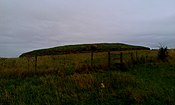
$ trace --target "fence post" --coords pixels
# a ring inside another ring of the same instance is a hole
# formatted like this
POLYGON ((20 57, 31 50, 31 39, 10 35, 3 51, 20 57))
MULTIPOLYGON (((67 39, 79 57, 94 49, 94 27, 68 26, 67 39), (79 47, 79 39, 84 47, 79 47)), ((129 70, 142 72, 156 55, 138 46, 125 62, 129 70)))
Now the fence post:
POLYGON ((0 60, 0 70, 3 65, 2 64, 1 57, 0 60))
POLYGON ((94 53, 97 49, 97 46, 95 45, 93 45, 90 47, 91 51, 91 67, 93 67, 93 51, 94 53))
POLYGON ((108 65, 109 69, 111 65, 111 55, 109 50, 108 52, 108 65))
POLYGON ((91 67, 93 67, 93 51, 91 51, 91 67))
POLYGON ((120 68, 122 71, 126 71, 127 69, 124 63, 123 62, 123 52, 121 52, 120 55, 120 68))
POLYGON ((130 53, 131 59, 132 66, 134 63, 134 56, 133 52, 130 53))
POLYGON ((37 69, 37 55, 35 55, 35 72, 37 69))
POLYGON ((120 56, 120 64, 123 64, 123 53, 121 51, 120 56))
POLYGON ((29 62, 29 57, 27 57, 28 69, 29 72, 29 65, 30 67, 29 62))
POLYGON ((138 52, 136 50, 136 61, 140 60, 139 59, 138 56, 138 52))

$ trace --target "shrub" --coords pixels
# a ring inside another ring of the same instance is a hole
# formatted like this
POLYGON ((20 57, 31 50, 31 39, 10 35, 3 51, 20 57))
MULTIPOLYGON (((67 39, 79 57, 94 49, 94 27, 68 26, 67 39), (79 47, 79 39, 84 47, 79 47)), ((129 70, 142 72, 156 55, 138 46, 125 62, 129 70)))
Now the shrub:
POLYGON ((161 61, 166 61, 168 56, 168 48, 163 46, 162 45, 159 49, 158 54, 158 59, 163 60, 161 61))

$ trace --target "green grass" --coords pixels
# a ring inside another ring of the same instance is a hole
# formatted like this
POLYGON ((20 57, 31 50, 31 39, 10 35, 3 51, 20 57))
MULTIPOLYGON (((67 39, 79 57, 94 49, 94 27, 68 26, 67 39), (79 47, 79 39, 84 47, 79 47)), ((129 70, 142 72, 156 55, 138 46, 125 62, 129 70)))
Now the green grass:
MULTIPOLYGON (((162 62, 156 59, 157 51, 153 51, 149 52, 145 51, 138 51, 138 58, 136 63, 131 67, 131 63, 127 63, 128 71, 123 72, 116 69, 112 67, 111 69, 106 69, 105 65, 107 65, 107 53, 105 52, 96 53, 94 59, 96 65, 104 65, 98 68, 96 66, 95 71, 87 72, 82 71, 90 70, 87 65, 89 65, 90 57, 90 53, 76 54, 71 54, 55 56, 44 56, 38 58, 38 66, 37 71, 34 71, 33 61, 32 63, 33 58, 30 58, 30 67, 28 70, 27 58, 0 59, 0 105, 41 105, 45 104, 54 105, 107 105, 115 105, 113 104, 122 105, 139 105, 137 104, 148 105, 150 104, 155 105, 174 105, 175 103, 175 62, 174 52, 170 53, 169 62, 162 62), (80 70, 80 73, 76 73, 76 70, 80 70), (149 57, 142 58, 143 55, 147 56, 149 57), (143 63, 143 59, 145 60, 143 63)), ((126 62, 130 56, 124 55, 126 62)), ((134 50, 134 60, 136 55, 134 50)), ((119 53, 117 52, 111 52, 114 53, 119 53)))
POLYGON ((174 98, 175 100, 175 81, 174 83, 175 77, 175 71, 174 67, 162 66, 158 67, 153 65, 149 68, 145 68, 146 65, 140 65, 131 70, 127 72, 120 72, 116 71, 99 73, 83 74, 78 74, 70 75, 65 77, 61 77, 57 75, 53 75, 37 76, 36 75, 29 77, 21 77, 9 78, 11 77, 5 78, 6 77, 0 78, 1 85, 0 86, 1 93, 0 96, 0 102, 5 105, 10 104, 10 105, 17 104, 34 104, 32 105, 41 104, 67 104, 88 105, 95 104, 93 105, 101 104, 99 105, 106 104, 124 104, 122 105, 131 104, 163 104, 161 105, 168 104, 172 105, 175 103, 174 98), (100 86, 102 82, 105 86, 105 88, 100 86))
POLYGON ((32 56, 39 55, 37 56, 52 55, 68 54, 75 53, 79 53, 88 52, 92 51, 92 46, 94 47, 95 45, 95 49, 93 49, 97 52, 103 52, 111 50, 109 51, 114 51, 131 50, 149 50, 150 48, 145 47, 141 46, 137 46, 124 44, 120 43, 97 43, 95 44, 84 44, 72 45, 60 46, 51 48, 36 50, 24 53, 19 56, 21 57, 32 56))

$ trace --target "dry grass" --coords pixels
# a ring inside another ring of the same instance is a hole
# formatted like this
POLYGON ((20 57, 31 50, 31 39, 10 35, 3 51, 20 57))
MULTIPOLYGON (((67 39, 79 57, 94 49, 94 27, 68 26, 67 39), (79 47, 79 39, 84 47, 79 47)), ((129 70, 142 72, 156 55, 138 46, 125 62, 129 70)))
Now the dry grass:
MULTIPOLYGON (((18 58, 4 59, 0 59, 0 75, 23 75, 32 74, 32 75, 36 73, 36 74, 53 73, 51 72, 56 73, 60 75, 67 74, 71 74, 75 72, 80 73, 86 73, 94 71, 102 71, 108 68, 108 53, 106 52, 97 52, 99 53, 94 53, 93 68, 91 65, 91 55, 90 53, 70 54, 61 55, 45 56, 38 56, 37 65, 37 69, 35 72, 35 59, 34 57, 28 58, 29 57, 18 58)), ((149 61, 155 59, 157 51, 143 51, 139 50, 141 51, 123 51, 123 62, 128 63, 129 67, 135 61, 139 61, 138 63, 149 61), (132 55, 129 53, 133 53, 132 55), (140 59, 140 61, 139 60, 137 59, 140 59)), ((121 53, 119 52, 111 52, 111 65, 116 65, 114 64, 120 62, 120 55, 117 55, 121 53)), ((172 53, 171 56, 173 55, 172 53)))

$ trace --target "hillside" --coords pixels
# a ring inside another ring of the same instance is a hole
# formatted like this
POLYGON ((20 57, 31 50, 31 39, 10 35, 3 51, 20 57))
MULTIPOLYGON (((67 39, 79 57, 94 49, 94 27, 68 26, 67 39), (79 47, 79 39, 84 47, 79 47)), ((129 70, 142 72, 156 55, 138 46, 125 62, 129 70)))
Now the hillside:
POLYGON ((89 52, 93 49, 95 51, 101 52, 104 51, 115 51, 132 50, 148 50, 151 48, 141 46, 137 46, 125 44, 119 43, 97 43, 95 44, 86 44, 70 45, 61 46, 45 49, 41 49, 28 52, 21 54, 20 57, 31 56, 35 56, 35 55, 39 56, 50 55, 56 55, 63 54, 76 53, 80 53, 89 52))

